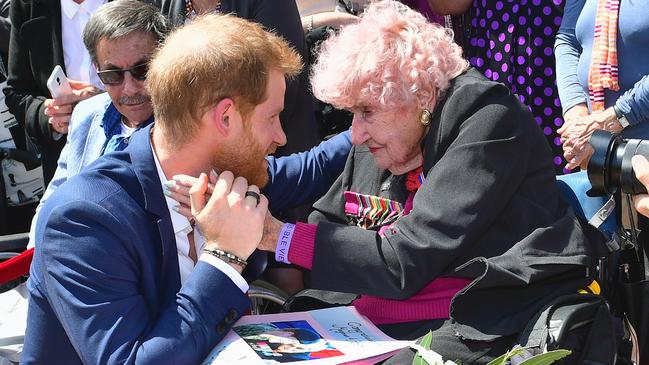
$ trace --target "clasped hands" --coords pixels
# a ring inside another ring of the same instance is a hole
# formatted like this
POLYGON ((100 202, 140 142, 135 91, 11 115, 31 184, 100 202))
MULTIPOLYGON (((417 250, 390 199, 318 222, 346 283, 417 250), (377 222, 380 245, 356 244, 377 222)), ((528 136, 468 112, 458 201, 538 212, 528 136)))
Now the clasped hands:
POLYGON ((77 103, 88 98, 103 92, 103 91, 89 83, 81 81, 77 81, 68 79, 70 85, 72 89, 72 94, 64 95, 54 98, 44 100, 45 109, 44 114, 49 117, 48 121, 53 131, 62 134, 67 134, 70 120, 72 112, 77 103))
POLYGON ((592 147, 589 143, 589 140, 595 130, 602 129, 614 133, 619 133, 623 129, 619 122, 612 107, 600 112, 589 114, 586 104, 578 104, 567 111, 564 116, 564 125, 556 131, 560 134, 561 141, 563 146, 564 156, 567 162, 566 169, 572 169, 578 166, 585 169, 594 151, 592 147))
POLYGON ((231 171, 225 171, 219 174, 213 171, 208 176, 203 173, 197 178, 186 175, 177 175, 167 182, 165 194, 175 200, 179 202, 178 212, 190 219, 195 220, 206 240, 205 248, 224 250, 246 260, 257 248, 267 251, 275 251, 276 241, 283 224, 268 212, 268 199, 261 193, 258 205, 254 196, 246 196, 247 191, 259 192, 259 188, 255 185, 249 185, 244 177, 235 177, 231 171))

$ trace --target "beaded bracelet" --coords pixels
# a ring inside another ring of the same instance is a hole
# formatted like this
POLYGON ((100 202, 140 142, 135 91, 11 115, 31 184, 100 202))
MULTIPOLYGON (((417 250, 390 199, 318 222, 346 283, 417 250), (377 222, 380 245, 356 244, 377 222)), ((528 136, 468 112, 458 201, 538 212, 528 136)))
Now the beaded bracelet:
POLYGON ((313 29, 313 16, 309 16, 307 23, 307 24, 306 28, 307 32, 311 32, 313 29))
POLYGON ((247 261, 246 261, 235 255, 221 250, 215 249, 203 249, 203 252, 207 253, 220 259, 228 263, 235 264, 239 266, 243 269, 247 266, 247 261))

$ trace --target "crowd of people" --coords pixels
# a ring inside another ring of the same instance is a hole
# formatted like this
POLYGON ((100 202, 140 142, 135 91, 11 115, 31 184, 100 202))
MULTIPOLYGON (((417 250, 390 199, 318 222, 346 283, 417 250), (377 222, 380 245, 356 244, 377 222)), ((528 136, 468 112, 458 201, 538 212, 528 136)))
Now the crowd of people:
MULTIPOLYGON (((507 352, 536 313, 555 298, 576 292, 592 283, 606 238, 572 210, 559 191, 555 175, 586 165, 593 151, 587 141, 597 128, 642 139, 649 121, 649 65, 641 61, 649 46, 649 21, 640 15, 645 4, 624 0, 395 1, 191 0, 140 1, 136 0, 12 0, 5 103, 18 122, 11 126, 13 138, 35 144, 41 157, 45 191, 33 213, 23 217, 31 223, 29 245, 35 249, 28 282, 29 304, 22 364, 199 363, 249 308, 249 281, 261 275, 294 297, 284 310, 296 311, 350 304, 392 338, 414 340, 432 331, 432 349, 447 359, 482 365, 507 352), (54 97, 46 84, 55 65, 64 67, 72 92, 54 97), (323 118, 336 125, 333 137, 322 126, 323 118)), ((649 160, 637 155, 632 162, 639 180, 649 187, 649 160)), ((385 360, 384 364, 411 364, 416 352, 408 348, 385 360)), ((649 216, 649 195, 635 196, 637 211, 649 216)))

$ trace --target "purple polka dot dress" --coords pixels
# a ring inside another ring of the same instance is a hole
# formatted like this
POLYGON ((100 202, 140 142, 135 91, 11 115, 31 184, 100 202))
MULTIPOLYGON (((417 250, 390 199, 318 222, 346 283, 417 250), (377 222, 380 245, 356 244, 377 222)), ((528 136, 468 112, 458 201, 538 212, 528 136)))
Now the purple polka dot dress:
POLYGON ((471 65, 481 70, 488 78, 506 84, 532 112, 536 122, 546 136, 553 152, 553 159, 558 173, 562 173, 565 163, 559 137, 556 131, 562 124, 561 107, 556 86, 555 67, 553 48, 556 33, 561 23, 564 0, 474 0, 474 4, 465 14, 463 22, 463 44, 464 52, 471 65))

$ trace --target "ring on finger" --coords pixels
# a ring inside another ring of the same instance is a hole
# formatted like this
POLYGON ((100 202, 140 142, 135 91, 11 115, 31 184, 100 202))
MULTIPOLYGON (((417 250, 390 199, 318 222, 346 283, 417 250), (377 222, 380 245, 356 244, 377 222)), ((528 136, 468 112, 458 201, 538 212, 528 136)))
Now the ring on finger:
POLYGON ((259 193, 258 193, 254 191, 246 191, 245 196, 246 197, 252 197, 256 199, 256 204, 257 206, 260 202, 260 197, 259 193))

